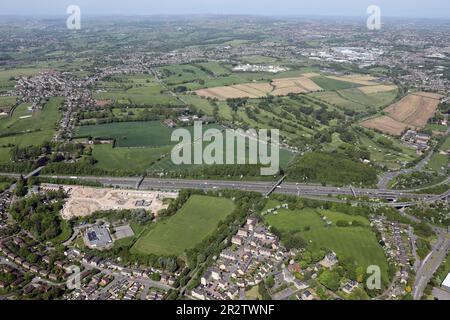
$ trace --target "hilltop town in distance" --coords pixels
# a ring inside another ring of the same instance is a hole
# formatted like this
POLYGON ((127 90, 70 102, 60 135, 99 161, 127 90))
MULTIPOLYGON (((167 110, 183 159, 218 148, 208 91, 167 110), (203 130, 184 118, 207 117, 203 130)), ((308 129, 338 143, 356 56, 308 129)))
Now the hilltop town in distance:
POLYGON ((450 300, 450 94, 450 23, 446 20, 385 18, 381 30, 368 30, 365 19, 351 18, 228 16, 85 17, 80 30, 68 30, 65 17, 0 17, 0 300, 335 300, 450 300), (251 130, 278 129, 279 169, 275 175, 261 176, 262 163, 250 163, 250 146, 235 146, 242 158, 234 164, 176 164, 170 156, 178 143, 171 138, 178 128, 193 132, 195 123, 215 132, 239 132, 251 141, 251 130))

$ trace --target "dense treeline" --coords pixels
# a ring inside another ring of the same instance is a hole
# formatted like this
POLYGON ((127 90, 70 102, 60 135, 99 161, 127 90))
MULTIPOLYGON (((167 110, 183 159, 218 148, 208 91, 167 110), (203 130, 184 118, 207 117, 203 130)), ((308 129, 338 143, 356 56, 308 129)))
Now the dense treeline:
POLYGON ((113 174, 117 176, 124 176, 130 173, 125 170, 121 171, 112 172, 93 166, 97 162, 91 157, 87 157, 75 163, 60 162, 52 163, 48 164, 42 171, 43 174, 56 174, 79 175, 102 176, 107 176, 113 174))
POLYGON ((18 162, 20 163, 14 162, 16 163, 12 162, 11 163, 7 163, 3 164, 0 165, 0 172, 20 173, 25 172, 30 172, 37 168, 36 164, 33 162, 18 162))
POLYGON ((112 110, 90 111, 85 111, 78 116, 79 125, 83 126, 119 122, 128 122, 151 121, 162 120, 170 118, 177 118, 187 110, 184 108, 162 105, 152 106, 154 107, 143 106, 135 105, 128 108, 143 109, 137 114, 130 110, 126 109, 123 110, 128 114, 119 116, 115 115, 112 110))
POLYGON ((427 221, 431 223, 447 227, 450 227, 450 204, 445 202, 435 202, 437 203, 416 205, 416 206, 409 208, 408 213, 413 215, 419 218, 427 221))
POLYGON ((35 185, 39 185, 43 183, 53 184, 66 185, 74 185, 92 187, 101 187, 104 185, 99 182, 95 181, 83 180, 76 179, 78 180, 71 179, 61 178, 37 177, 32 177, 28 179, 28 184, 35 185))
POLYGON ((83 222, 94 223, 100 219, 104 219, 110 222, 114 222, 122 220, 126 220, 143 226, 148 224, 152 221, 153 217, 151 213, 146 211, 143 209, 136 209, 132 210, 114 210, 98 211, 86 217, 82 217, 71 220, 74 222, 83 222))
POLYGON ((20 225, 24 229, 30 232, 37 239, 41 241, 48 241, 60 235, 63 230, 62 225, 63 222, 60 217, 59 213, 63 206, 66 195, 62 190, 57 192, 51 192, 44 194, 40 194, 28 197, 14 203, 11 207, 10 211, 13 217, 20 225))
POLYGON ((430 185, 440 179, 435 173, 423 172, 414 172, 407 174, 402 174, 396 177, 392 186, 393 189, 399 189, 397 190, 415 188, 426 185, 430 185))
POLYGON ((331 154, 322 152, 311 152, 296 160, 287 170, 288 175, 290 180, 305 182, 317 182, 325 184, 341 185, 357 184, 355 185, 371 186, 376 184, 377 180, 377 173, 375 169, 356 161, 348 159, 346 156, 338 153, 331 154))

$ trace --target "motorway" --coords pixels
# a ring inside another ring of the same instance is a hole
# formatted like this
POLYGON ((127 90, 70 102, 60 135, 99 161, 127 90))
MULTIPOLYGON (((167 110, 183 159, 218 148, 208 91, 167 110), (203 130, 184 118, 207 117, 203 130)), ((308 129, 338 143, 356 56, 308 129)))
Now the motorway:
MULTIPOLYGON (((105 186, 135 189, 137 185, 142 190, 168 190, 166 191, 185 189, 216 190, 227 189, 258 192, 267 195, 273 192, 277 194, 293 195, 308 198, 314 198, 331 201, 343 201, 335 198, 330 198, 330 196, 356 196, 360 197, 364 196, 369 198, 390 200, 391 202, 378 203, 381 205, 397 207, 399 208, 412 206, 420 202, 426 202, 431 203, 439 200, 448 199, 450 196, 450 190, 441 195, 420 194, 415 190, 408 190, 400 191, 396 190, 374 189, 368 189, 348 187, 329 187, 316 184, 307 184, 287 182, 259 181, 229 181, 207 180, 171 179, 158 178, 124 177, 67 176, 63 175, 54 176, 46 175, 41 176, 45 178, 62 179, 97 182, 105 186), (405 202, 396 202, 401 198, 408 198, 413 200, 405 202)), ((0 175, 15 177, 20 177, 16 174, 0 173, 0 175)), ((449 181, 448 177, 445 181, 449 181)))
MULTIPOLYGON (((287 183, 282 183, 278 187, 274 188, 274 182, 230 181, 205 180, 169 179, 145 178, 140 185, 140 189, 149 190, 169 190, 192 189, 210 190, 229 189, 257 192, 267 194, 273 189, 275 193, 302 196, 320 196, 324 197, 342 195, 352 196, 355 194, 358 196, 366 196, 370 198, 394 199, 403 198, 411 198, 419 200, 428 201, 432 200, 440 196, 434 195, 413 193, 405 191, 353 188, 349 187, 329 187, 311 184, 287 183)), ((125 188, 134 188, 139 180, 139 177, 104 177, 82 176, 75 177, 65 176, 53 176, 43 175, 44 178, 80 180, 98 182, 105 186, 109 186, 125 188)))
POLYGON ((416 279, 413 290, 413 296, 416 301, 421 298, 423 294, 424 290, 434 274, 439 267, 447 256, 450 250, 450 237, 445 231, 441 230, 436 230, 438 235, 438 241, 433 245, 432 250, 423 261, 420 266, 416 274, 416 279))

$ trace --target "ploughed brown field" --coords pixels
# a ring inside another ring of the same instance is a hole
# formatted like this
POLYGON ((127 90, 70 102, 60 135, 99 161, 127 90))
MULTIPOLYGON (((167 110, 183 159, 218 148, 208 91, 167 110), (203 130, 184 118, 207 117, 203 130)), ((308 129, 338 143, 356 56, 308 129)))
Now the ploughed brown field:
POLYGON ((425 127, 429 119, 434 116, 442 96, 438 94, 422 92, 415 93, 411 93, 398 102, 388 107, 384 110, 386 115, 364 121, 360 124, 364 127, 372 129, 376 129, 382 132, 397 136, 401 135, 406 128, 421 129, 425 127))
POLYGON ((320 87, 307 77, 298 77, 296 78, 287 78, 275 79, 270 83, 249 83, 230 86, 216 87, 212 88, 202 89, 195 91, 198 96, 209 98, 215 98, 219 100, 224 100, 234 98, 259 98, 267 96, 268 94, 276 96, 284 96, 290 93, 305 93, 323 90, 320 87))
POLYGON ((364 127, 371 129, 375 129, 380 131, 386 133, 397 136, 400 136, 408 126, 391 118, 387 116, 382 116, 380 117, 379 117, 367 120, 361 123, 360 124, 364 127))

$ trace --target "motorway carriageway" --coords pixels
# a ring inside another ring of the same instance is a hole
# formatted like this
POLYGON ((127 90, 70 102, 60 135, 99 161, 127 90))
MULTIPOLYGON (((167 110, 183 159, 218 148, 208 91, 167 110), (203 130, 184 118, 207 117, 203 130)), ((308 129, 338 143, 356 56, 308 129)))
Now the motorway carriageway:
MULTIPOLYGON (((366 196, 373 198, 397 199, 401 197, 419 199, 430 199, 437 196, 435 195, 409 193, 405 191, 369 189, 343 187, 326 187, 319 185, 288 183, 281 183, 283 184, 276 188, 275 193, 282 194, 314 196, 343 195, 353 196, 355 192, 356 196, 366 196)), ((169 179, 145 178, 140 185, 140 189, 149 190, 153 189, 160 190, 197 189, 206 190, 231 189, 264 193, 268 192, 274 187, 274 182, 229 181, 203 180, 169 179)), ((92 181, 99 182, 106 186, 110 186, 126 188, 135 188, 136 184, 139 179, 138 177, 131 178, 111 177, 80 177, 58 176, 42 176, 48 178, 54 178, 92 181)))

